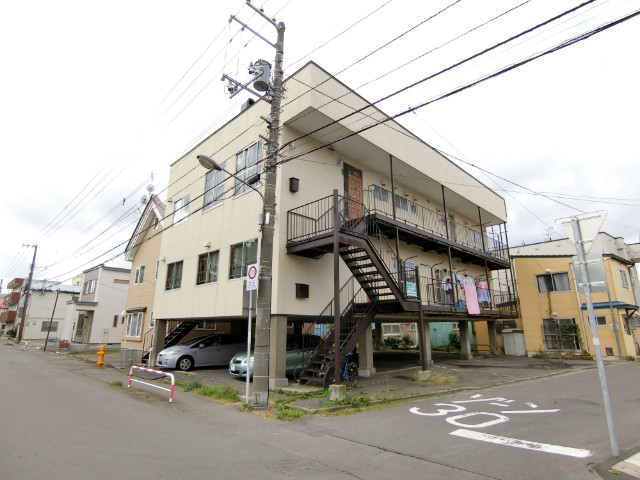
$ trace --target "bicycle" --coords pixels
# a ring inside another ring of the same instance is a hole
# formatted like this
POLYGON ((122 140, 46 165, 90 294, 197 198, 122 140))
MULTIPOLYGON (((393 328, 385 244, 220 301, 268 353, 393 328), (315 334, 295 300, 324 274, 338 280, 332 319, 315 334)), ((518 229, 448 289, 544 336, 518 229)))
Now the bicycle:
MULTIPOLYGON (((352 361, 349 361, 349 357, 354 353, 349 351, 345 356, 345 360, 341 360, 339 372, 341 378, 347 386, 352 387, 356 385, 358 378, 358 367, 356 363, 352 361)), ((327 389, 330 385, 335 383, 335 373, 334 375, 335 366, 331 364, 327 366, 323 379, 323 388, 327 389)))

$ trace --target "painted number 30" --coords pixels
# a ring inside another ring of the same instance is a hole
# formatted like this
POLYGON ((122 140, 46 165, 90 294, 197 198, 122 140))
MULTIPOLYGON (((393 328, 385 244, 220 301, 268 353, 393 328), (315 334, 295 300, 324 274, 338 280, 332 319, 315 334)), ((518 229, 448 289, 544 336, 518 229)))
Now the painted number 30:
MULTIPOLYGON (((448 423, 459 427, 472 428, 484 428, 509 421, 509 418, 501 414, 484 412, 470 412, 463 414, 450 416, 445 419, 448 423), (480 415, 480 419, 489 417, 491 419, 478 423, 466 423, 466 420, 474 418, 477 420, 480 415)), ((452 413, 458 413, 466 411, 466 408, 460 405, 448 404, 435 404, 436 407, 447 407, 445 408, 439 408, 437 412, 431 413, 421 412, 418 407, 411 408, 410 412, 417 415, 435 417, 448 415, 452 413)))

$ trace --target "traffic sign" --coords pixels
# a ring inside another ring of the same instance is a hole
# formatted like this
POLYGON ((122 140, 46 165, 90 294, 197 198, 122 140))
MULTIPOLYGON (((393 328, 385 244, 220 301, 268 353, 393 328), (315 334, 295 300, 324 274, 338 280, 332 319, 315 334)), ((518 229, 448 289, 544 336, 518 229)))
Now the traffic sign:
POLYGON ((250 291, 257 290, 258 278, 258 264, 252 264, 247 266, 247 272, 246 291, 250 291))

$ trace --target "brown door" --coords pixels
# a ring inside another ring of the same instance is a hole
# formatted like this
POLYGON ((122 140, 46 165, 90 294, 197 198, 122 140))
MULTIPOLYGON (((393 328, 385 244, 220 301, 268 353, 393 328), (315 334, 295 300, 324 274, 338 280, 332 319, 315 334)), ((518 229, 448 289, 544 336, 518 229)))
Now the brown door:
POLYGON ((363 189, 362 172, 359 170, 345 164, 344 172, 345 176, 345 191, 347 214, 347 219, 354 219, 362 217, 364 213, 363 198, 363 189))

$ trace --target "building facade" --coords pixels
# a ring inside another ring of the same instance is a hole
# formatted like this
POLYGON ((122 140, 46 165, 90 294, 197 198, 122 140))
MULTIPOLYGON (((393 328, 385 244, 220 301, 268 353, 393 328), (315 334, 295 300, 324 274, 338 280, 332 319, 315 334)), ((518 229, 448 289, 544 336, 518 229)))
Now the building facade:
MULTIPOLYGON (((511 248, 521 305, 521 314, 517 326, 523 330, 526 353, 532 355, 541 352, 551 352, 575 354, 587 353, 591 355, 595 353, 586 304, 577 267, 574 263, 575 248, 568 239, 562 239, 511 248)), ((636 356, 640 351, 635 334, 636 327, 639 292, 638 279, 635 263, 640 262, 640 244, 626 244, 623 239, 601 232, 596 237, 589 253, 594 261, 591 265, 603 274, 594 273, 591 281, 598 280, 597 284, 592 285, 592 297, 599 340, 603 356, 623 358, 627 356, 636 356)))
POLYGON ((283 359, 287 332, 329 333, 339 331, 341 355, 358 345, 361 374, 373 372, 371 324, 428 322, 457 322, 469 356, 469 322, 511 318, 517 315, 506 235, 506 211, 503 199, 312 62, 286 80, 287 101, 282 105, 280 154, 276 172, 276 215, 264 227, 258 222, 263 209, 261 192, 264 188, 265 133, 271 105, 259 100, 171 165, 166 222, 159 253, 160 265, 153 306, 158 338, 166 336, 168 321, 192 322, 205 321, 227 322, 233 333, 247 334, 248 296, 245 287, 248 265, 260 263, 262 228, 274 228, 272 272, 269 379, 272 387, 286 384, 283 359), (198 165, 198 154, 212 157, 223 169, 208 171, 198 165), (503 280, 503 290, 494 290, 488 280, 497 273, 503 280))
POLYGON ((73 349, 75 344, 96 346, 101 344, 120 345, 122 328, 124 317, 121 313, 125 310, 127 293, 129 282, 130 270, 106 266, 102 264, 84 271, 81 278, 79 295, 68 301, 67 315, 61 335, 61 339, 70 341, 73 349))

